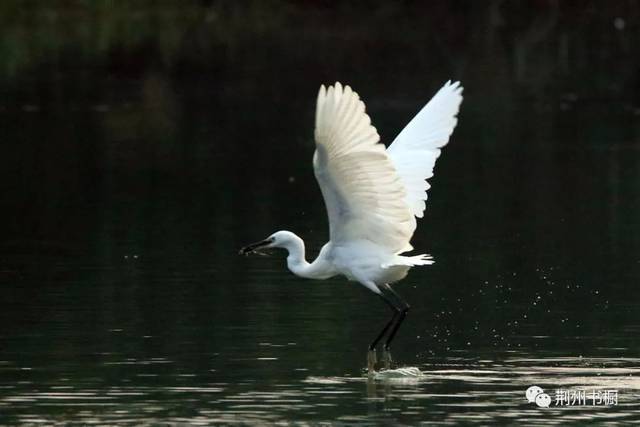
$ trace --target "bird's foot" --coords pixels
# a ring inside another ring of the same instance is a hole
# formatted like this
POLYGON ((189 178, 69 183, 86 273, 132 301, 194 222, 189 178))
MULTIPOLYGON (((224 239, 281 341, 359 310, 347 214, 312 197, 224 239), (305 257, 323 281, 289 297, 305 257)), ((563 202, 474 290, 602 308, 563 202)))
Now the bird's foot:
POLYGON ((367 365, 368 375, 372 375, 375 374, 375 365, 377 362, 376 354, 376 350, 374 349, 370 349, 367 354, 367 365))
POLYGON ((383 368, 389 370, 387 369, 391 369, 392 361, 392 359, 390 351, 387 347, 383 349, 382 358, 383 368))

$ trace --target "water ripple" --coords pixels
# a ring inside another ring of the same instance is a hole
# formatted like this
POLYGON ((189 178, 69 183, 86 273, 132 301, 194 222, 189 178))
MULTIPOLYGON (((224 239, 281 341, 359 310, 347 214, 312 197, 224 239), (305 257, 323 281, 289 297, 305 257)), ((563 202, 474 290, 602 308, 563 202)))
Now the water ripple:
MULTIPOLYGON (((70 420, 85 424, 119 423, 123 424, 186 423, 196 425, 216 423, 236 423, 259 424, 296 420, 301 423, 337 420, 344 423, 363 424, 397 419, 442 423, 485 424, 496 421, 548 425, 587 421, 623 424, 640 416, 640 377, 639 358, 576 358, 568 357, 538 358, 513 356, 500 361, 457 357, 450 360, 431 360, 419 367, 422 374, 409 383, 386 380, 382 377, 370 381, 366 376, 307 376, 295 381, 262 384, 255 382, 192 384, 202 377, 190 378, 190 385, 129 385, 80 387, 67 384, 52 384, 33 392, 30 383, 3 388, 0 403, 5 419, 16 422, 38 424, 62 424, 70 420), (604 406, 589 405, 541 408, 526 401, 524 392, 532 384, 540 386, 551 395, 558 389, 618 390, 618 405, 604 406)), ((127 360, 143 367, 151 360, 127 360)), ((169 363, 164 360, 153 360, 157 363, 169 363)))

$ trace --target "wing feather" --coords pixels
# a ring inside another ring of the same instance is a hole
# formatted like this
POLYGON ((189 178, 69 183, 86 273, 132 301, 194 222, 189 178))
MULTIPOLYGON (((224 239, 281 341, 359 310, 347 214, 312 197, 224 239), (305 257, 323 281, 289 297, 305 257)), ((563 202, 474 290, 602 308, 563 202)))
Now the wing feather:
POLYGON ((415 216, 421 218, 426 207, 427 191, 431 186, 425 181, 432 177, 435 163, 441 152, 441 148, 448 143, 450 137, 457 123, 457 115, 462 99, 462 88, 459 82, 452 83, 448 81, 400 133, 389 147, 387 151, 404 185, 406 192, 406 202, 415 216))
POLYGON ((415 229, 415 219, 406 202, 406 194, 404 185, 383 145, 379 143, 380 138, 365 111, 365 105, 350 87, 337 83, 327 89, 323 85, 319 91, 316 109, 314 171, 322 192, 329 217, 331 241, 335 243, 364 239, 383 245, 396 254, 411 249, 409 242, 415 229))

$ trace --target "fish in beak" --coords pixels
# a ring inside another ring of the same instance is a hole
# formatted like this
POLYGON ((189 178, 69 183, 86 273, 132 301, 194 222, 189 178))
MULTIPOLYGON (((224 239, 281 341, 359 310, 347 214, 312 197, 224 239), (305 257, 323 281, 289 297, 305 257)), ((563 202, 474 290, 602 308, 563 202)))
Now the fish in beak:
POLYGON ((254 252, 259 253, 258 249, 263 248, 269 247, 269 245, 274 242, 270 239, 266 239, 255 243, 250 244, 240 249, 239 254, 242 255, 247 255, 254 252))

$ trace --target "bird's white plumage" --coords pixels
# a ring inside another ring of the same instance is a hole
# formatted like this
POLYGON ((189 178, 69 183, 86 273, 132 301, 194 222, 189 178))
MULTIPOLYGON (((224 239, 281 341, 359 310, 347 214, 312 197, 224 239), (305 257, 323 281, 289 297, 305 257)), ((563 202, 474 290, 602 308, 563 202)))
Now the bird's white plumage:
POLYGON ((406 196, 405 188, 380 139, 365 110, 364 104, 350 87, 337 83, 327 89, 322 86, 318 95, 316 114, 314 170, 324 197, 329 219, 331 243, 336 244, 365 240, 376 243, 385 248, 393 255, 411 249, 409 242, 415 228, 415 219, 405 200, 406 196))
POLYGON ((244 248, 242 253, 248 253, 259 247, 280 247, 288 250, 287 265, 294 274, 307 278, 324 279, 340 274, 358 282, 380 295, 380 286, 402 280, 412 266, 433 264, 433 259, 428 255, 405 256, 401 254, 412 249, 410 242, 416 227, 416 216, 421 217, 424 210, 428 185, 425 180, 433 176, 433 167, 442 147, 446 144, 457 122, 456 116, 462 97, 460 84, 447 82, 428 104, 417 114, 386 150, 365 111, 364 104, 352 89, 339 83, 327 88, 321 87, 317 98, 315 135, 316 149, 313 160, 314 170, 324 198, 330 224, 330 240, 311 264, 306 261, 304 241, 289 231, 277 231, 267 239, 244 248))
POLYGON ((457 115, 462 99, 462 88, 458 82, 452 83, 448 81, 409 123, 400 133, 388 148, 387 152, 393 163, 399 176, 403 183, 406 194, 406 202, 414 215, 421 218, 425 209, 425 202, 427 198, 427 190, 431 187, 425 180, 433 176, 433 168, 443 146, 447 144, 452 133, 457 123, 457 115))
POLYGON ((411 250, 410 240, 416 228, 415 216, 422 217, 429 185, 425 180, 433 176, 433 168, 442 148, 447 142, 457 122, 457 115, 462 98, 460 83, 447 82, 429 102, 409 123, 386 150, 366 113, 364 104, 351 88, 337 83, 327 89, 321 87, 317 98, 316 114, 314 170, 323 194, 329 218, 331 242, 338 243, 363 239, 382 245, 394 255, 411 250))

